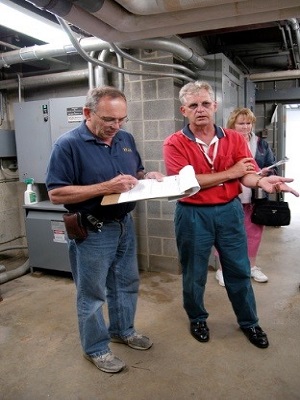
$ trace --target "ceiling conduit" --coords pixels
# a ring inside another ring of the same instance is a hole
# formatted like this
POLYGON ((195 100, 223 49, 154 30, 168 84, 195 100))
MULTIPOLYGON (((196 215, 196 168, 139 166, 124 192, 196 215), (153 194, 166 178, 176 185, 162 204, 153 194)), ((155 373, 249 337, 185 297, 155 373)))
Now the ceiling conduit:
POLYGON ((134 57, 120 49, 116 44, 112 43, 110 43, 111 48, 117 53, 118 53, 125 58, 130 60, 138 64, 146 66, 151 66, 163 68, 162 67, 177 69, 180 70, 190 76, 194 79, 198 78, 197 77, 196 73, 195 73, 184 66, 180 65, 173 64, 169 64, 153 62, 148 62, 140 60, 135 57, 134 57))
POLYGON ((176 34, 249 25, 249 12, 253 24, 285 19, 299 15, 299 0, 285 0, 284 5, 280 2, 263 2, 256 0, 240 1, 222 5, 222 18, 219 18, 220 12, 220 5, 208 7, 201 7, 196 3, 193 9, 176 11, 160 15, 141 16, 132 14, 111 0, 106 0, 95 2, 99 10, 93 5, 93 10, 89 9, 91 2, 81 1, 75 2, 70 6, 70 1, 63 10, 60 2, 48 0, 29 1, 36 6, 44 9, 62 18, 95 36, 110 42, 126 41, 157 37, 162 35, 166 36, 176 34))
POLYGON ((69 26, 64 20, 59 17, 57 17, 60 24, 68 35, 73 45, 76 49, 79 55, 81 55, 83 59, 95 65, 98 65, 104 67, 109 70, 126 74, 133 75, 155 76, 158 77, 171 77, 180 79, 184 81, 192 81, 194 80, 182 74, 171 73, 152 71, 131 70, 118 67, 93 58, 81 47, 77 39, 71 30, 69 26))

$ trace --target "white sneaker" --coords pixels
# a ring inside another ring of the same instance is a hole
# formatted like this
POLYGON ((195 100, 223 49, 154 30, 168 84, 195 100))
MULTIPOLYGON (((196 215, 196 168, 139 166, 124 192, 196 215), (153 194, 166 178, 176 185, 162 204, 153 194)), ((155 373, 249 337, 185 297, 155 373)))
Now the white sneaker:
POLYGON ((97 368, 104 372, 111 373, 115 373, 119 372, 125 368, 125 363, 111 352, 109 350, 109 352, 103 355, 94 357, 84 354, 84 357, 88 360, 92 362, 97 368))
POLYGON ((125 338, 117 337, 111 337, 111 342, 116 343, 121 343, 125 344, 134 349, 139 350, 146 350, 150 348, 153 344, 153 342, 146 336, 135 333, 129 337, 125 338))
POLYGON ((215 276, 219 283, 219 285, 222 285, 220 286, 225 287, 224 279, 223 278, 223 274, 221 269, 218 269, 215 276))
POLYGON ((268 281, 268 277, 263 273, 262 274, 261 269, 256 266, 255 266, 251 268, 251 276, 255 281, 263 283, 268 281))

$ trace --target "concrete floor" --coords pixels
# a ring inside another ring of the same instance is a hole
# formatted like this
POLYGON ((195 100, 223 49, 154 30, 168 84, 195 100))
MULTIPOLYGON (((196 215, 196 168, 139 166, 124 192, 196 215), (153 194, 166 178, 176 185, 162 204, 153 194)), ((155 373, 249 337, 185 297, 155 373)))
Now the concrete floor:
POLYGON ((182 307, 181 276, 162 273, 141 273, 141 286, 136 321, 136 328, 153 339, 155 345, 148 351, 138 351, 119 344, 111 344, 112 350, 127 363, 126 370, 118 374, 107 374, 100 371, 89 362, 83 358, 78 336, 75 306, 75 291, 73 281, 68 277, 42 272, 35 272, 1 285, 2 300, 0 307, 0 400, 7 400, 116 400, 120 399, 129 400, 233 400, 300 399, 300 297, 299 240, 300 214, 293 213, 292 222, 289 227, 275 228, 266 228, 258 263, 269 277, 269 282, 262 284, 253 282, 261 325, 268 334, 271 346, 264 350, 254 347, 239 330, 225 290, 217 283, 213 269, 209 270, 206 297, 206 304, 210 315, 208 322, 211 332, 211 340, 207 343, 198 343, 189 333, 189 323, 182 307))

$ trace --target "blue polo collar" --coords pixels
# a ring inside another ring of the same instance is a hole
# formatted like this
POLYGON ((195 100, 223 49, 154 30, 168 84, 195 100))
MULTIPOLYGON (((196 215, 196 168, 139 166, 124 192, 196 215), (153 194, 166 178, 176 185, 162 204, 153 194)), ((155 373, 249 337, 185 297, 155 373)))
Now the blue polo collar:
MULTIPOLYGON (((86 125, 86 121, 83 121, 81 126, 80 127, 80 134, 83 140, 87 142, 88 141, 94 141, 97 143, 102 144, 101 140, 97 139, 97 137, 93 135, 86 125)), ((115 142, 117 141, 121 141, 122 139, 121 135, 119 133, 123 130, 119 130, 115 136, 113 141, 115 142)))

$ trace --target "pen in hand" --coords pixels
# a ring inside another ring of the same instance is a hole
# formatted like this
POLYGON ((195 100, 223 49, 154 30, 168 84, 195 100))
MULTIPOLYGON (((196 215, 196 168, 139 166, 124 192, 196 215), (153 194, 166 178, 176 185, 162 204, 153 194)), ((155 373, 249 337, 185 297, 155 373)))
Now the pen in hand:
MULTIPOLYGON (((127 190, 130 190, 134 188, 136 184, 136 183, 130 183, 129 189, 127 190)), ((118 170, 117 172, 119 175, 124 176, 125 174, 123 172, 118 170)), ((133 179, 137 182, 137 180, 135 178, 131 177, 130 181, 131 180, 133 179)))

